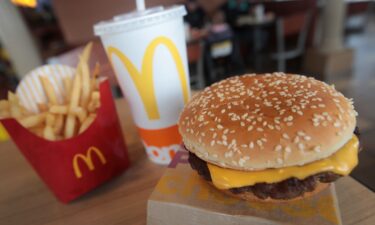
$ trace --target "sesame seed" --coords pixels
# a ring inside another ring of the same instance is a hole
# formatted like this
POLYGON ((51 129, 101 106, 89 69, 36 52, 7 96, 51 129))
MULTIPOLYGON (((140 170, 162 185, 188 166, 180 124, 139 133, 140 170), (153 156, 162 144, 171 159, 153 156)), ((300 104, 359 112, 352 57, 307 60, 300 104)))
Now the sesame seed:
POLYGON ((300 141, 299 136, 296 136, 294 139, 294 143, 298 143, 300 141))
POLYGON ((283 132, 282 137, 286 139, 290 139, 288 135, 285 133, 284 134, 283 132))
POLYGON ((210 144, 210 146, 214 146, 215 142, 215 140, 212 140, 210 144))
POLYGON ((306 135, 303 131, 299 131, 296 133, 300 136, 305 136, 306 135))
POLYGON ((307 141, 311 140, 311 137, 309 136, 304 136, 304 139, 307 141))
POLYGON ((282 146, 280 145, 276 145, 274 150, 276 151, 280 151, 282 148, 282 146))
POLYGON ((334 127, 340 127, 341 125, 341 123, 337 121, 334 123, 334 127))
POLYGON ((255 143, 251 142, 250 141, 249 146, 252 150, 254 148, 254 144, 255 143))
POLYGON ((260 132, 263 132, 264 130, 264 129, 260 127, 259 126, 256 130, 260 132))
POLYGON ((299 150, 304 150, 305 149, 305 145, 302 143, 298 143, 298 146, 299 150))
POLYGON ((321 150, 319 145, 316 146, 312 149, 316 152, 320 152, 321 150))
POLYGON ((291 153, 289 152, 291 152, 291 148, 288 146, 285 147, 285 152, 291 153))
POLYGON ((257 140, 256 142, 258 146, 262 147, 263 145, 262 141, 261 140, 257 140))
POLYGON ((217 126, 218 129, 223 129, 223 126, 219 124, 217 126))

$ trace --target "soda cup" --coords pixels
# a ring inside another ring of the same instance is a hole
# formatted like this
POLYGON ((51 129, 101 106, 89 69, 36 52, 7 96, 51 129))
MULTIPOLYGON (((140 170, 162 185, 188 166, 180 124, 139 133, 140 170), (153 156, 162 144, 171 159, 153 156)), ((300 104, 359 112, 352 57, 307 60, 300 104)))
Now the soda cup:
POLYGON ((190 98, 190 87, 183 18, 186 13, 185 6, 173 6, 168 8, 157 7, 116 16, 112 20, 100 22, 94 26, 95 35, 100 36, 103 45, 117 77, 120 86, 130 106, 134 120, 149 158, 154 162, 161 164, 168 164, 181 144, 181 138, 178 132, 177 122, 180 111, 190 98))

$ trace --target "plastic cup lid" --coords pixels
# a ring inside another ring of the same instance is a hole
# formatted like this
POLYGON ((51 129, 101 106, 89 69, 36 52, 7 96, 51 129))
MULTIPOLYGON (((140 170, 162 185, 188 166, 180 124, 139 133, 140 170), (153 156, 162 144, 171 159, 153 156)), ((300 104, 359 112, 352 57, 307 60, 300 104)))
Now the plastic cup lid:
POLYGON ((139 29, 152 25, 161 23, 165 21, 172 20, 186 15, 186 8, 182 5, 178 5, 166 8, 161 6, 150 8, 143 11, 135 11, 128 13, 114 16, 112 20, 104 21, 98 23, 94 25, 94 31, 95 35, 99 36, 116 33, 139 29))

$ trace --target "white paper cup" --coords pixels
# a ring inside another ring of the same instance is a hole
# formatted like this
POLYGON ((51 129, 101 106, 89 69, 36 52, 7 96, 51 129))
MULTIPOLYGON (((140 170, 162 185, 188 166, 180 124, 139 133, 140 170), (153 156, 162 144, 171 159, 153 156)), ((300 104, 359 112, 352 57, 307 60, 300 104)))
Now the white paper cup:
POLYGON ((177 125, 178 116, 184 105, 190 99, 190 88, 183 17, 186 13, 184 6, 174 6, 169 8, 157 7, 146 10, 115 16, 113 20, 101 22, 94 26, 95 35, 99 35, 115 72, 120 86, 130 105, 133 117, 149 157, 152 161, 162 164, 168 164, 181 144, 181 138, 178 132, 177 125))

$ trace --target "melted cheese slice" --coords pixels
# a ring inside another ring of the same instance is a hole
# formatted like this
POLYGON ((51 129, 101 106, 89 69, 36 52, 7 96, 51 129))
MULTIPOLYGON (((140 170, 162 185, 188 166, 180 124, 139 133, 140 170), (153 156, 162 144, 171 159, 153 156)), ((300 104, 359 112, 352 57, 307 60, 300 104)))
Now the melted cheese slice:
POLYGON ((323 159, 301 166, 295 166, 276 169, 269 169, 258 171, 242 171, 224 168, 208 163, 207 163, 211 176, 213 184, 220 189, 226 189, 238 187, 248 186, 263 182, 268 183, 275 183, 293 177, 300 179, 303 179, 309 176, 322 172, 333 172, 342 175, 348 175, 358 163, 358 150, 359 142, 357 137, 353 135, 353 138, 334 154, 327 158, 323 159))

